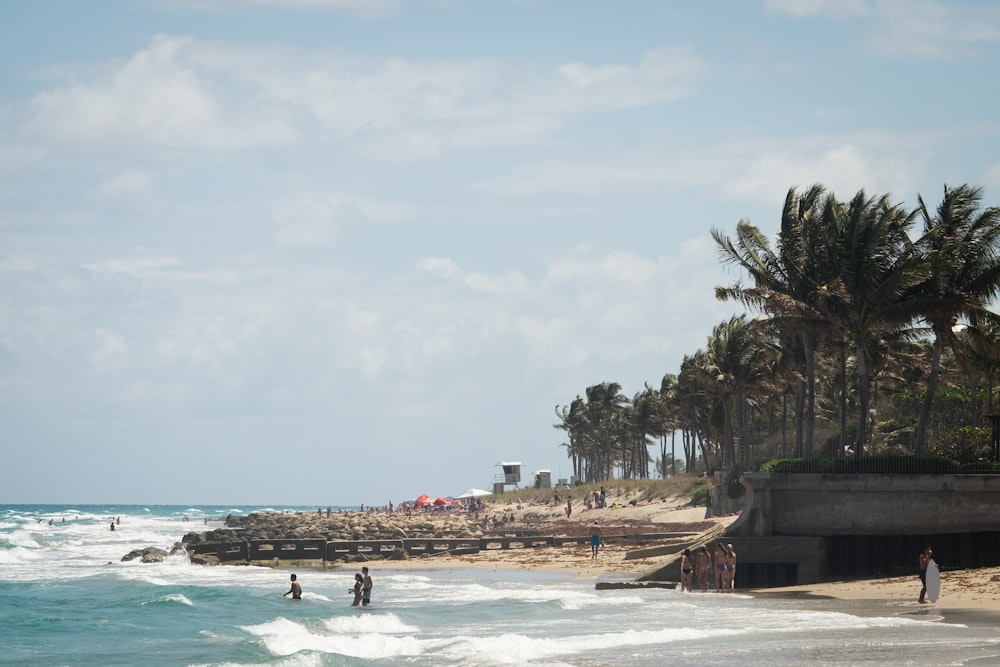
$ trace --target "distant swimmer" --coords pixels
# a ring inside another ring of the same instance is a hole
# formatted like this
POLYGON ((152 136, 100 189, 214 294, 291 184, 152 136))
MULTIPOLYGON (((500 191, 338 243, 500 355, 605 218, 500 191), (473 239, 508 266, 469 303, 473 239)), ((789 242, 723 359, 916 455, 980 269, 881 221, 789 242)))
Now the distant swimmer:
POLYGON ((115 531, 115 524, 113 520, 110 525, 110 529, 111 531, 115 531))
POLYGON ((301 586, 297 580, 296 574, 291 574, 290 578, 291 582, 291 586, 289 590, 282 596, 285 597, 292 593, 293 599, 297 600, 301 600, 302 591, 301 586))

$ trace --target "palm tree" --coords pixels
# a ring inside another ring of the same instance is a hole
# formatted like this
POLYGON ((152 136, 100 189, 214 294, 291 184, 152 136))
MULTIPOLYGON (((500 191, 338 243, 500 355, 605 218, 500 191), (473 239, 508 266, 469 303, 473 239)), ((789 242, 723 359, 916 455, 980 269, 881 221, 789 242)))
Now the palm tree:
POLYGON ((922 276, 919 256, 914 253, 908 233, 915 215, 892 203, 887 195, 868 198, 861 189, 847 205, 829 200, 823 208, 824 227, 830 235, 829 256, 823 260, 825 266, 836 267, 836 272, 817 292, 817 306, 828 320, 835 323, 841 334, 854 348, 858 393, 858 422, 854 456, 861 458, 866 440, 873 373, 887 338, 914 319, 913 304, 905 297, 922 276))
MULTIPOLYGON (((667 434, 670 434, 671 448, 669 459, 671 467, 669 472, 671 476, 677 474, 676 466, 675 437, 678 424, 679 403, 677 395, 677 377, 668 373, 662 377, 659 390, 654 389, 647 384, 647 389, 654 393, 658 402, 658 409, 657 414, 659 421, 658 433, 660 438, 660 462, 668 461, 668 456, 666 448, 667 434)), ((666 469, 660 471, 662 476, 666 476, 666 469)))
POLYGON ((826 324, 820 311, 814 306, 816 291, 825 278, 823 271, 827 265, 818 261, 825 241, 820 224, 825 188, 817 183, 800 195, 793 186, 787 193, 782 211, 780 228, 776 249, 772 249, 766 237, 746 219, 738 222, 735 242, 717 228, 711 232, 724 262, 737 264, 753 278, 753 286, 745 286, 739 281, 727 287, 716 287, 716 298, 733 299, 768 315, 776 328, 792 333, 801 345, 803 365, 803 405, 797 404, 796 450, 811 458, 813 449, 815 421, 815 357, 818 341, 826 324))
POLYGON ((649 478, 649 459, 648 448, 650 435, 659 436, 662 421, 659 417, 660 405, 655 391, 647 386, 643 391, 635 394, 630 405, 624 410, 627 417, 628 437, 623 440, 623 478, 649 478), (626 452, 626 443, 631 445, 626 452))
POLYGON ((766 346, 760 329, 744 315, 738 315, 715 327, 706 347, 709 365, 708 369, 714 379, 717 395, 723 411, 723 466, 730 467, 751 463, 748 450, 750 443, 747 428, 747 408, 757 405, 757 397, 764 399, 768 391, 764 378, 768 375, 770 352, 766 346), (738 432, 740 437, 734 438, 734 432, 738 432), (737 439, 740 446, 738 451, 736 445, 737 439))
POLYGON ((965 368, 968 375, 974 376, 977 370, 986 382, 987 397, 986 414, 991 416, 994 410, 993 405, 994 383, 1000 367, 1000 316, 990 311, 979 311, 971 313, 968 327, 963 331, 960 340, 961 344, 956 351, 956 356, 965 368))
POLYGON ((947 346, 954 348, 956 342, 954 327, 961 317, 968 318, 985 309, 988 303, 1000 293, 1000 207, 981 208, 982 189, 966 185, 950 189, 946 184, 943 199, 932 216, 921 197, 918 208, 923 224, 923 234, 916 246, 926 262, 927 276, 915 292, 920 304, 920 314, 934 332, 930 372, 914 438, 914 450, 917 455, 924 451, 932 403, 937 386, 942 351, 947 346))
POLYGON ((676 391, 678 425, 682 431, 682 438, 688 472, 693 472, 699 452, 704 466, 707 471, 714 467, 715 455, 712 434, 713 395, 711 387, 712 381, 707 369, 709 365, 705 351, 699 350, 692 355, 684 355, 677 378, 676 391))
POLYGON ((560 422, 552 426, 567 433, 568 443, 563 443, 572 462, 574 476, 578 479, 584 479, 586 475, 586 443, 585 432, 587 427, 584 414, 585 404, 581 397, 577 396, 570 406, 555 407, 555 413, 560 422))

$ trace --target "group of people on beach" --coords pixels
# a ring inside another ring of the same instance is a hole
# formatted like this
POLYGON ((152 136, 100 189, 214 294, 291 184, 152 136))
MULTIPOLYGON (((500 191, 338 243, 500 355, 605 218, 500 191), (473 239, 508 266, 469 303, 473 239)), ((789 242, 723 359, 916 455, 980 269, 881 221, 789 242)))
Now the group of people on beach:
MULTIPOLYGON (((352 593, 354 597, 351 607, 364 606, 368 606, 371 602, 371 594, 373 586, 373 581, 367 566, 363 566, 360 573, 355 573, 355 581, 353 587, 348 589, 348 593, 352 593)), ((291 595, 293 600, 301 600, 302 596, 302 588, 300 583, 297 579, 297 574, 290 574, 291 585, 289 590, 283 594, 283 598, 291 595)))
POLYGON ((697 576, 698 587, 705 593, 711 587, 718 592, 728 592, 735 589, 736 562, 737 556, 732 544, 725 544, 720 542, 715 545, 714 551, 710 551, 707 545, 697 548, 693 555, 690 549, 685 549, 681 557, 681 591, 692 591, 692 580, 697 576))

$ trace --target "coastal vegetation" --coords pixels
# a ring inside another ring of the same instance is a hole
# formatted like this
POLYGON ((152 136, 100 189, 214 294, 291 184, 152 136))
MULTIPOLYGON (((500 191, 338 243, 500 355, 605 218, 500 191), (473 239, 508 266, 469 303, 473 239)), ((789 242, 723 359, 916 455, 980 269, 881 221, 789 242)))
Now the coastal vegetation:
MULTIPOLYGON (((595 482, 578 484, 572 487, 571 496, 576 506, 582 504, 582 499, 604 488, 611 504, 633 498, 641 502, 656 502, 681 499, 687 504, 704 506, 708 491, 713 484, 712 480, 690 475, 665 476, 657 479, 646 478, 606 480, 602 483, 595 482)), ((530 487, 521 489, 506 490, 501 498, 506 502, 539 503, 543 504, 553 502, 556 495, 560 495, 560 489, 530 487)), ((569 495, 563 492, 559 499, 564 502, 569 495)))
POLYGON ((615 381, 596 383, 555 412, 577 484, 712 472, 756 470, 772 458, 860 462, 867 456, 948 459, 958 466, 991 468, 990 428, 985 416, 993 414, 994 386, 1000 364, 1000 317, 989 308, 1000 291, 1000 208, 984 205, 980 187, 944 187, 942 199, 932 210, 920 195, 911 210, 884 194, 869 196, 863 190, 844 202, 818 184, 803 191, 788 189, 774 243, 749 220, 739 220, 733 236, 718 228, 711 230, 721 261, 738 268, 745 277, 715 289, 716 299, 738 302, 747 310, 713 327, 703 348, 684 355, 679 369, 629 397, 615 381))

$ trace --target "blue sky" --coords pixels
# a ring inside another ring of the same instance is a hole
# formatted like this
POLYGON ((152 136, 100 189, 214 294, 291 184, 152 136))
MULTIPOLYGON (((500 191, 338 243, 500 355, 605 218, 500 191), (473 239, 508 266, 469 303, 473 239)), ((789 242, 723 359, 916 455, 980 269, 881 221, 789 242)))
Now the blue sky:
POLYGON ((990 205, 1000 202, 1000 7, 992 2, 900 0, 793 0, 669 2, 322 0, 144 0, 92 3, 43 1, 0 6, 0 419, 4 466, 0 466, 0 502, 53 502, 373 504, 489 486, 501 459, 568 478, 571 472, 553 411, 595 383, 615 380, 631 396, 673 372, 737 306, 714 301, 713 287, 737 277, 719 263, 708 232, 748 218, 772 235, 786 190, 821 182, 844 199, 863 188, 912 206, 918 194, 936 205, 945 184, 980 184, 990 205))

